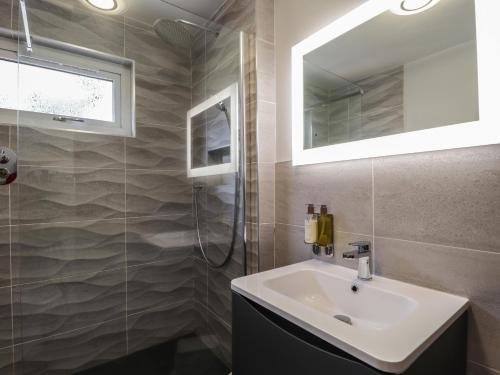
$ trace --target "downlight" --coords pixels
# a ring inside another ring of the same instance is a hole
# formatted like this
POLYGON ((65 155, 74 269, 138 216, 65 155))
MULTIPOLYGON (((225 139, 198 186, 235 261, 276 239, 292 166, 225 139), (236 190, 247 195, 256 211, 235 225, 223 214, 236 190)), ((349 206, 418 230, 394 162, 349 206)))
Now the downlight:
POLYGON ((398 15, 411 15, 420 13, 425 11, 431 8, 437 4, 441 0, 403 0, 405 1, 397 0, 395 6, 390 10, 394 13, 398 15))
POLYGON ((123 13, 126 9, 126 0, 80 0, 86 7, 100 13, 105 14, 119 14, 123 13))
POLYGON ((107 11, 111 11, 115 10, 118 6, 118 4, 116 0, 86 0, 90 5, 100 10, 107 11))

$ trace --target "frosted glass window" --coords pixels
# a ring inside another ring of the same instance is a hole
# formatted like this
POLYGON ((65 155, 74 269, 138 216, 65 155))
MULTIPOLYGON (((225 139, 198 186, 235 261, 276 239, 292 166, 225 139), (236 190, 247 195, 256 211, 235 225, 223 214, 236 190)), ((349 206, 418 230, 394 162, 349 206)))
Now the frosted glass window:
POLYGON ((26 64, 18 64, 12 61, 0 60, 0 81, 4 82, 0 92, 0 107, 10 109, 33 112, 67 116, 111 122, 114 120, 113 99, 113 85, 112 81, 26 64), (19 85, 16 84, 19 78, 19 85))

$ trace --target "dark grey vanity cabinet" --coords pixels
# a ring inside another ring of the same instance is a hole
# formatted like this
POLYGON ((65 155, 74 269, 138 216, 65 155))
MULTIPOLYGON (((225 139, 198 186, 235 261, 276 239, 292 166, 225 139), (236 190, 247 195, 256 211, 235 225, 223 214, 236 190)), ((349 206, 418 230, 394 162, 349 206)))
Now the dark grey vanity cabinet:
MULTIPOLYGON (((377 375, 386 374, 364 363, 272 312, 233 291, 232 301, 233 309, 233 375, 377 375)), ((437 340, 424 352, 404 374, 409 375, 465 375, 466 353, 466 314, 464 314, 437 340)))

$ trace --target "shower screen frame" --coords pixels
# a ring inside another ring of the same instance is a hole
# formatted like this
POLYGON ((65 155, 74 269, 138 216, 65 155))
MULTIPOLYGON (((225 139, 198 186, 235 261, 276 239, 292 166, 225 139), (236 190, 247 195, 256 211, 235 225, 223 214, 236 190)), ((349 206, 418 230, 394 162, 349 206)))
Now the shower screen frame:
POLYGON ((189 178, 224 174, 238 172, 239 154, 238 135, 240 118, 238 109, 239 97, 239 86, 237 82, 233 84, 191 109, 187 113, 187 167, 187 175, 189 178), (226 163, 196 168, 192 168, 192 118, 229 98, 230 100, 230 161, 226 163))

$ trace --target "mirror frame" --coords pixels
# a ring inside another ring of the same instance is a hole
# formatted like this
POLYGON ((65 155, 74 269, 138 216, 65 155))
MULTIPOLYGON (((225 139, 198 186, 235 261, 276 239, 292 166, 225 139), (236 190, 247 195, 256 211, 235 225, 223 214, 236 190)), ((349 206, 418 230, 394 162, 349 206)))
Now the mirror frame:
POLYGON ((239 122, 238 99, 238 83, 234 83, 228 87, 191 109, 187 113, 187 165, 187 176, 191 178, 194 177, 217 175, 235 172, 238 170, 238 140, 239 122), (192 143, 191 126, 191 119, 195 116, 209 109, 227 98, 231 100, 230 108, 231 122, 230 127, 231 131, 230 138, 230 162, 216 165, 197 168, 192 168, 191 141, 192 143))
POLYGON ((293 165, 300 165, 388 156, 468 147, 500 143, 500 117, 498 113, 498 93, 500 89, 500 23, 497 18, 500 13, 500 1, 482 0, 475 0, 478 73, 479 121, 470 122, 427 129, 309 149, 304 149, 304 97, 303 56, 392 8, 399 0, 368 0, 367 2, 307 38, 292 48, 292 155, 293 165))

